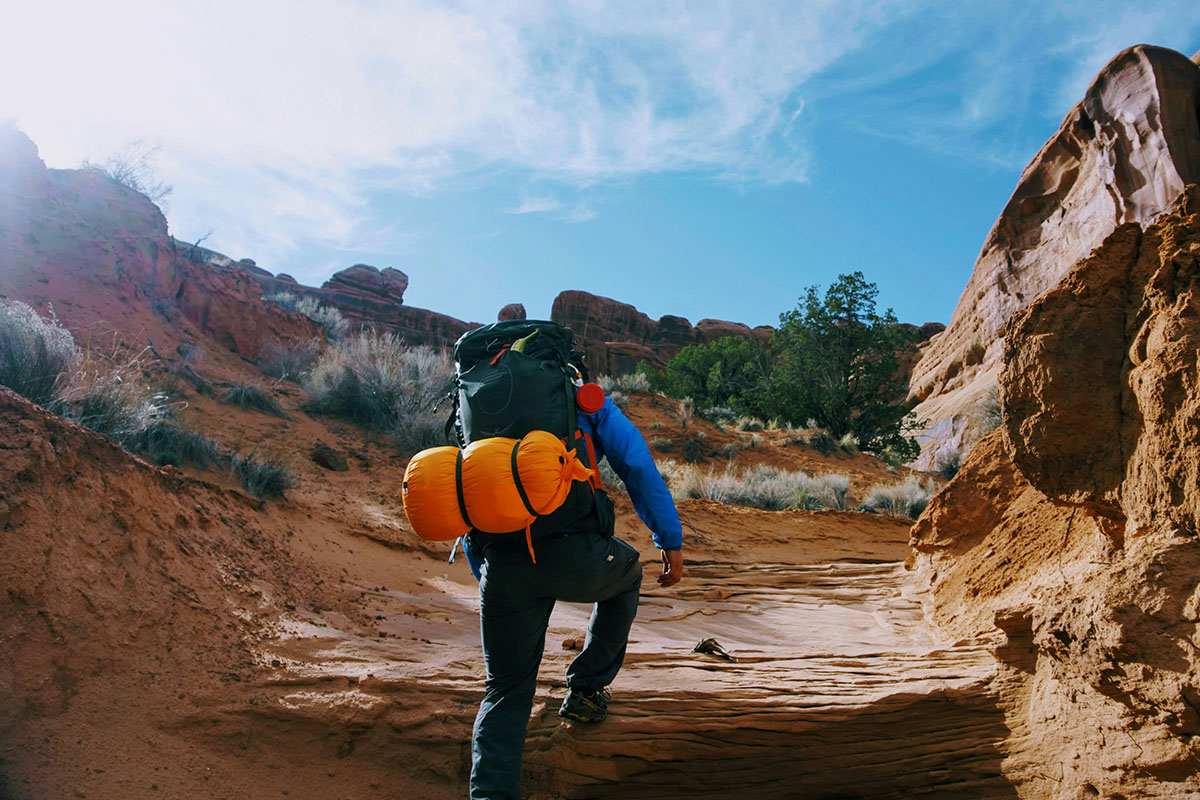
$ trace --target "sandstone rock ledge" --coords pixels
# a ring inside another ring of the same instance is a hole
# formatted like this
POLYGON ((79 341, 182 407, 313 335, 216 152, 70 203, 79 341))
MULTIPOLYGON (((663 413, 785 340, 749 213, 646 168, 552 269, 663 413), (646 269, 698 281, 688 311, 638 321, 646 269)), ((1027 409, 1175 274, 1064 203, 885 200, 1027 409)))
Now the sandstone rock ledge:
POLYGON ((1004 426, 984 438, 913 529, 916 571, 933 585, 933 617, 951 639, 1000 629, 1008 640, 998 653, 1006 663, 1000 684, 1010 736, 1004 768, 1023 797, 1194 797, 1200 789, 1200 480, 1200 188, 1190 186, 1173 212, 1143 231, 1137 223, 1122 226, 1053 289, 1016 316, 1007 329, 1001 383, 1006 405, 1004 426))

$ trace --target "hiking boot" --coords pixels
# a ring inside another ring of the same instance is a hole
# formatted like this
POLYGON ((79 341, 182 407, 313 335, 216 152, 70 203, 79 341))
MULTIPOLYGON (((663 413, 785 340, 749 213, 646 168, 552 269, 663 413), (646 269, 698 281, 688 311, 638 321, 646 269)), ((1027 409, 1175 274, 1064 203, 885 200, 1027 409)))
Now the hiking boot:
POLYGON ((569 689, 558 714, 562 717, 585 723, 597 723, 603 721, 607 715, 607 706, 611 696, 611 691, 607 688, 599 690, 587 689, 569 689))

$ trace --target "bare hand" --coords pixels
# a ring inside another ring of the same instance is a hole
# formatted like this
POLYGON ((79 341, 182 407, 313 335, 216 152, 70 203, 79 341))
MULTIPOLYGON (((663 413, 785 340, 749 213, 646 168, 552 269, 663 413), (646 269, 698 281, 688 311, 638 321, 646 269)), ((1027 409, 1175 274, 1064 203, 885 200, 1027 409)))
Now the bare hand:
POLYGON ((657 579, 660 586, 665 588, 675 585, 683 578, 683 559, 681 550, 662 550, 663 571, 657 579))

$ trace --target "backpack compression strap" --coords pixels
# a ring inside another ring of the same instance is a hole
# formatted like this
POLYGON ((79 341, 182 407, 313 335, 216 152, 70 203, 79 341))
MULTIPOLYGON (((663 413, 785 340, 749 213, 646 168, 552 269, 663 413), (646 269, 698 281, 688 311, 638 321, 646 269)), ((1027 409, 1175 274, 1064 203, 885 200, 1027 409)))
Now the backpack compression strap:
POLYGON ((469 527, 474 528, 468 515, 465 501, 462 472, 463 472, 463 451, 460 449, 457 454, 455 472, 457 498, 460 514, 463 520, 469 527))

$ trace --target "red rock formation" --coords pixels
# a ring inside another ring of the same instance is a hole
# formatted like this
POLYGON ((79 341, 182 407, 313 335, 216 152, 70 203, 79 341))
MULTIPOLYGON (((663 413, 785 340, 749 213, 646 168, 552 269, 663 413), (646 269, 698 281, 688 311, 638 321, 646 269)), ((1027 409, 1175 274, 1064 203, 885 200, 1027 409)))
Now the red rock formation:
POLYGON ((705 319, 693 327, 686 318, 667 314, 655 322, 631 305, 581 291, 564 291, 557 296, 552 307, 551 319, 572 329, 587 352, 590 368, 594 374, 622 374, 631 372, 643 361, 660 370, 687 345, 709 343, 725 336, 740 336, 767 341, 773 333, 773 328, 764 325, 752 330, 746 325, 718 320, 705 319))
POLYGON ((1200 181, 1200 123, 1197 118, 1200 72, 1195 63, 1175 51, 1139 45, 1122 52, 1099 73, 1080 102, 1025 170, 1012 196, 987 238, 949 326, 926 350, 912 377, 910 393, 919 416, 932 422, 919 464, 929 466, 941 448, 962 448, 977 436, 973 411, 996 382, 1002 360, 1004 323, 1058 283, 1076 261, 1086 256, 1118 226, 1132 222, 1146 224, 1175 201, 1185 184, 1200 181))
MULTIPOLYGON (((172 244, 161 212, 144 196, 92 170, 47 170, 31 141, 11 126, 0 126, 0 296, 19 299, 45 310, 50 303, 62 322, 75 330, 113 331, 126 314, 169 304, 179 285, 172 244)), ((162 320, 144 312, 146 334, 162 334, 162 320)))
POLYGON ((408 285, 408 278, 405 273, 390 267, 380 270, 370 265, 356 264, 333 275, 322 287, 330 298, 339 305, 350 305, 357 301, 368 302, 377 302, 382 301, 399 305, 403 303, 403 294, 408 285))
MULTIPOLYGON (((402 295, 408 284, 407 276, 398 270, 387 268, 381 270, 359 264, 337 273, 320 288, 301 286, 289 275, 253 275, 261 294, 267 296, 281 292, 310 297, 338 309, 351 321, 353 327, 364 326, 395 333, 412 345, 425 345, 444 348, 452 346, 464 332, 480 325, 424 309, 402 305, 402 295)), ((211 257, 205 258, 215 266, 219 261, 211 257)))
POLYGON ((498 321, 516 320, 522 320, 527 319, 526 309, 523 304, 517 303, 512 303, 504 306, 499 312, 497 318, 498 321))
POLYGON ((249 273, 230 259, 228 268, 215 270, 180 257, 161 211, 143 195, 91 170, 46 170, 32 142, 11 127, 0 127, 0 266, 0 295, 29 302, 45 313, 50 309, 83 342, 115 332, 130 346, 143 347, 147 340, 165 346, 182 335, 206 334, 244 358, 253 359, 266 342, 314 335, 312 324, 264 303, 249 273), (187 331, 175 314, 192 323, 199 330, 187 331))
POLYGON ((934 614, 950 637, 1003 634, 1001 688, 1012 738, 1007 769, 1022 796, 1074 798, 1102 793, 1109 796, 1182 797, 1200 793, 1200 696, 1195 687, 1200 668, 1200 589, 1200 382, 1196 379, 1200 343, 1200 187, 1190 186, 1176 208, 1144 231, 1137 223, 1121 226, 1052 289, 1015 316, 1006 331, 1003 368, 1004 424, 973 449, 959 474, 935 500, 913 529, 914 567, 932 584, 934 614), (1048 763, 1063 765, 1052 777, 1037 768, 1048 763))

